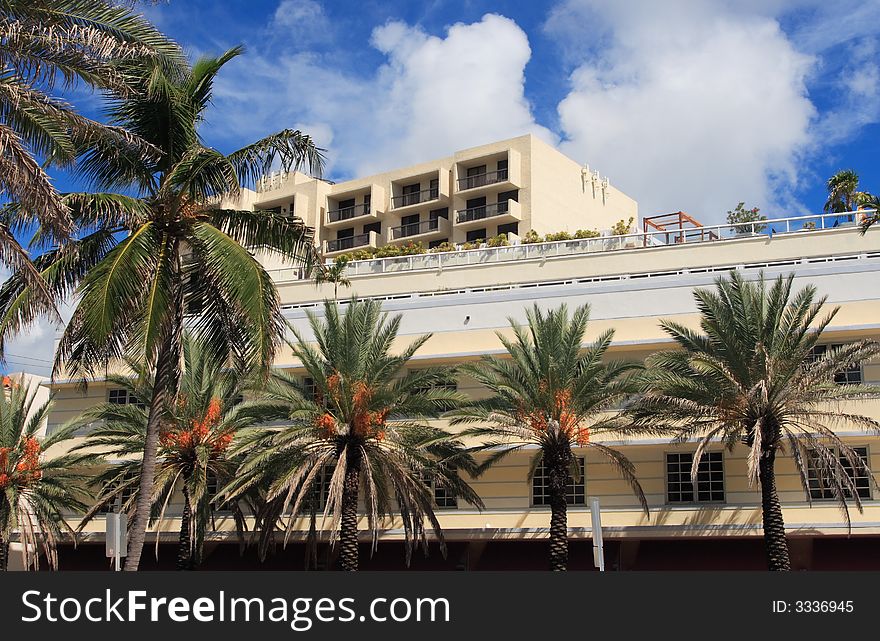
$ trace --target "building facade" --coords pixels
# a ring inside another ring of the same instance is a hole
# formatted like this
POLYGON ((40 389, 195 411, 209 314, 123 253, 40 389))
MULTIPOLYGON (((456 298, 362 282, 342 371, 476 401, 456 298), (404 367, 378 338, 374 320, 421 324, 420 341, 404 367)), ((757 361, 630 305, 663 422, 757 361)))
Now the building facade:
MULTIPOLYGON (((426 332, 434 334, 411 361, 411 368, 459 364, 504 351, 496 333, 510 335, 509 319, 525 322, 525 309, 535 303, 545 307, 591 305, 587 342, 612 327, 616 331, 608 357, 637 361, 673 345, 658 324, 662 318, 697 327, 698 315, 693 298, 695 288, 712 287, 714 279, 736 269, 750 279, 794 273, 797 288, 812 284, 840 310, 823 336, 827 345, 880 336, 880 231, 860 232, 853 214, 772 219, 754 228, 723 226, 649 231, 630 234, 355 261, 349 265, 350 295, 380 300, 388 313, 402 315, 401 345, 426 332)), ((609 442, 633 461, 651 509, 646 516, 627 485, 607 462, 582 449, 575 451, 584 474, 570 489, 571 569, 592 569, 589 497, 600 498, 608 569, 763 569, 760 491, 747 482, 746 448, 709 448, 696 487, 688 477, 695 446, 652 437, 609 442)), ((463 240, 473 221, 455 218, 479 190, 490 204, 502 190, 519 189, 519 223, 536 231, 587 228, 606 229, 635 210, 635 203, 613 189, 604 203, 593 199, 590 175, 570 160, 572 201, 552 201, 541 182, 551 173, 561 177, 565 164, 535 168, 546 149, 529 136, 464 152, 459 156, 396 173, 333 185, 292 175, 276 189, 252 194, 258 208, 281 203, 316 226, 319 243, 338 240, 339 223, 360 233, 360 225, 379 223, 388 243, 406 216, 419 214, 420 226, 433 207, 448 206, 449 239, 463 240), (330 214, 362 205, 368 194, 370 222, 330 214), (546 209, 577 211, 579 218, 547 222, 539 218, 546 209), (492 172, 505 184, 467 182, 492 172), (506 160, 507 177, 500 179, 500 160, 506 160)), ((510 456, 471 483, 486 505, 482 511, 435 490, 439 516, 450 550, 445 559, 433 544, 430 556, 414 558, 412 567, 446 569, 546 569, 549 516, 542 468, 528 478, 537 450, 526 450, 510 456)), ((880 496, 869 478, 854 478, 864 509, 860 514, 851 506, 851 527, 816 475, 805 492, 791 458, 777 459, 777 480, 795 569, 880 569, 880 496)), ((317 286, 287 267, 270 264, 289 321, 308 340, 307 310, 320 314, 323 298, 333 298, 332 284, 317 286)), ((71 381, 57 381, 50 431, 97 402, 138 403, 96 379, 83 394, 71 381)), ((231 516, 219 513, 208 537, 206 568, 256 567, 251 551, 239 557, 231 516)), ((361 566, 367 569, 403 567, 401 523, 386 521, 376 555, 371 557, 365 540, 361 566)), ((92 567, 103 562, 103 523, 99 518, 87 527, 77 549, 62 550, 61 567, 92 567)), ((303 536, 294 536, 290 545, 271 556, 265 567, 300 569, 303 565, 303 536)), ((880 436, 849 431, 841 436, 880 470, 880 436)), ((880 383, 880 363, 859 363, 838 375, 840 381, 880 383)), ((171 506, 168 518, 147 536, 172 547, 180 526, 171 506)), ((880 419, 880 399, 870 399, 842 409, 880 419)), ((305 373, 288 350, 278 356, 277 366, 300 377, 305 373)), ((487 392, 465 377, 457 381, 458 390, 476 399, 487 392)), ((160 555, 159 566, 172 567, 175 556, 170 550, 160 555)), ((486 217, 479 225, 509 224, 486 217)), ((150 567, 153 555, 145 553, 143 563, 150 567)))
MULTIPOLYGON (((244 209, 274 210, 295 215, 315 230, 315 239, 324 256, 330 258, 354 251, 419 242, 427 248, 487 240, 504 233, 512 242, 532 229, 541 234, 582 229, 599 232, 608 230, 620 220, 628 221, 638 215, 636 202, 599 177, 534 136, 528 135, 457 152, 449 157, 367 177, 335 183, 296 173, 268 175, 256 185, 256 191, 244 190, 239 200, 225 204, 244 209)), ((263 257, 268 265, 281 266, 268 257, 263 257)))

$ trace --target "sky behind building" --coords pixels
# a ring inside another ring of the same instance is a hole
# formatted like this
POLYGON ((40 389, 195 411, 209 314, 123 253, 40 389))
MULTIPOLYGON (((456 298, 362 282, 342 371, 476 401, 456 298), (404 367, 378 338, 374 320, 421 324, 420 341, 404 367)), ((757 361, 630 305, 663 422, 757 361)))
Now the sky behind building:
MULTIPOLYGON (((710 0, 562 0, 555 2, 434 1, 430 2, 282 0, 173 0, 144 10, 159 27, 183 44, 194 57, 244 43, 248 51, 222 70, 203 134, 207 143, 227 152, 284 127, 301 128, 328 150, 328 178, 347 179, 447 155, 455 150, 531 132, 608 177, 614 185, 638 201, 642 215, 684 210, 705 223, 719 223, 740 200, 772 217, 820 211, 825 200, 824 180, 837 169, 852 168, 861 174, 863 189, 880 193, 880 170, 876 162, 880 139, 880 67, 877 38, 880 27, 880 1, 710 0)), ((10 352, 43 359, 52 356, 45 327, 11 345, 10 352)), ((75 102, 90 114, 99 112, 99 96, 79 96, 75 102)), ((60 189, 81 188, 67 176, 57 177, 60 189)))

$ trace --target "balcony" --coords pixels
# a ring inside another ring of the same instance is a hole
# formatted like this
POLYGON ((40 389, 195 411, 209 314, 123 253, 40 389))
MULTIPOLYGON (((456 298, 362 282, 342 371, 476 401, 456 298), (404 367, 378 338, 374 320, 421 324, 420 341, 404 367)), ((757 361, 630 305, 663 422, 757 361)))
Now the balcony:
POLYGON ((416 192, 412 192, 392 197, 392 208, 395 210, 420 204, 439 200, 440 196, 440 192, 439 188, 430 188, 432 189, 423 190, 416 192))
POLYGON ((456 227, 465 228, 478 227, 490 218, 493 224, 502 224, 521 221, 522 219, 520 202, 512 200, 503 201, 456 211, 455 223, 456 227))
POLYGON ((400 226, 388 228, 388 242, 392 242, 405 239, 410 240, 422 239, 430 237, 449 237, 450 233, 450 224, 448 218, 438 217, 438 218, 400 226))
POLYGON ((330 256, 362 248, 369 247, 377 248, 378 244, 378 234, 373 231, 366 233, 337 239, 324 241, 324 245, 323 252, 325 256, 330 256))
POLYGON ((458 191, 463 191, 500 183, 507 182, 509 178, 508 169, 503 169, 465 177, 458 179, 458 191))
POLYGON ((378 216, 369 203, 365 203, 343 208, 328 210, 326 217, 326 225, 339 227, 352 220, 363 221, 378 220, 378 216))

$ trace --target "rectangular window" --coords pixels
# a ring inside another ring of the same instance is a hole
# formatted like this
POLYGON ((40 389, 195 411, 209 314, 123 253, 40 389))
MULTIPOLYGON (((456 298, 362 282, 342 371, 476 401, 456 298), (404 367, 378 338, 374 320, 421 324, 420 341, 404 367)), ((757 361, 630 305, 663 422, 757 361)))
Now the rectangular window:
MULTIPOLYGON (((549 477, 542 461, 536 469, 532 481, 532 488, 533 506, 539 506, 550 505, 549 484, 549 477)), ((577 463, 579 470, 579 479, 571 479, 566 489, 566 500, 569 505, 585 505, 585 457, 577 457, 577 463)))
POLYGON ((486 173, 486 165, 482 165, 478 166, 472 167, 466 170, 466 175, 469 177, 478 176, 486 173))
POLYGON ((338 230, 336 234, 337 239, 348 238, 353 238, 355 229, 353 228, 347 228, 338 230))
POLYGON ((486 238, 486 228, 482 228, 476 230, 468 231, 466 235, 466 242, 484 241, 486 238))
MULTIPOLYGON (((833 378, 834 382, 841 385, 848 384, 861 384, 863 381, 861 363, 854 363, 848 365, 845 369, 835 373, 833 378)), ((844 344, 830 344, 828 345, 817 345, 811 351, 808 357, 809 362, 814 362, 826 353, 829 348, 834 349, 840 348, 844 344)))
POLYGON ((133 394, 124 389, 113 388, 109 390, 108 397, 108 402, 112 404, 126 405, 130 404, 138 406, 141 409, 146 409, 146 405, 143 403, 133 394))
POLYGON ((433 200, 439 198, 439 179, 430 179, 429 186, 429 198, 433 200))
POLYGON ((497 226, 497 235, 506 234, 519 234, 518 227, 519 223, 517 222, 497 226))
POLYGON ((448 242, 450 240, 447 238, 443 238, 445 239, 441 239, 430 241, 428 247, 430 249, 432 249, 438 247, 443 244, 448 242))
POLYGON ((216 500, 221 489, 218 478, 213 474, 209 472, 206 481, 206 491, 207 495, 212 501, 214 512, 220 514, 231 513, 232 509, 228 502, 217 503, 216 500))
MULTIPOLYGON (((816 464, 816 452, 808 452, 808 483, 810 491, 810 498, 814 500, 834 500, 833 486, 816 464)), ((855 470, 847 458, 835 449, 835 453, 846 473, 853 481, 858 497, 862 499, 871 499, 871 480, 865 469, 855 470)), ((868 447, 853 447, 853 449, 867 466, 869 459, 868 447)), ((852 493, 845 489, 846 498, 852 498, 852 493)))
POLYGON ((433 493, 435 503, 439 509, 458 509, 457 498, 448 489, 437 483, 428 475, 423 475, 422 479, 425 484, 433 493))
POLYGON ((367 234, 372 231, 378 234, 382 233, 381 232, 381 222, 376 222, 367 224, 363 226, 363 234, 367 234))
POLYGON ((309 377, 303 377, 301 382, 304 394, 307 399, 314 400, 317 398, 317 387, 313 378, 309 377))
POLYGON ((693 453, 666 453, 667 479, 667 503, 724 502, 724 481, 723 458, 722 452, 704 452, 699 464, 696 489, 691 481, 691 470, 693 462, 693 453))

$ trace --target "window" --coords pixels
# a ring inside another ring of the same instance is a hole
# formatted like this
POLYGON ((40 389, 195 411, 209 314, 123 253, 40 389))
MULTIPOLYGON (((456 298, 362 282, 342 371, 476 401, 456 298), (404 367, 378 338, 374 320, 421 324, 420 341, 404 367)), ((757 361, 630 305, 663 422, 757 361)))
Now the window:
MULTIPOLYGON (((126 485, 124 490, 117 494, 114 500, 107 503, 100 509, 100 513, 107 514, 121 512, 124 505, 128 502, 138 489, 137 483, 126 485)), ((118 486, 131 480, 130 476, 126 475, 116 480, 113 485, 118 486)), ((108 489, 113 486, 104 486, 103 491, 108 489)))
POLYGON ((507 159, 502 159, 497 162, 497 168, 498 176, 499 180, 503 180, 507 179, 508 161, 507 159))
MULTIPOLYGON (((861 366, 860 362, 848 365, 845 369, 834 374, 834 382, 838 384, 861 384, 863 380, 861 366)), ((844 344, 831 344, 829 345, 817 345, 812 349, 808 358, 808 362, 814 362, 827 352, 828 348, 835 349, 840 348, 844 344)))
POLYGON ((431 210, 429 213, 429 228, 431 231, 435 231, 439 229, 439 218, 448 219, 448 208, 440 208, 442 209, 431 210))
POLYGON ((109 390, 108 397, 108 402, 112 404, 126 405, 129 404, 135 405, 141 409, 146 409, 146 405, 139 400, 135 395, 127 390, 115 388, 109 390))
POLYGON ((498 226, 497 231, 498 235, 505 234, 518 234, 518 227, 519 223, 515 222, 498 226))
POLYGON ((439 509, 458 509, 457 498, 452 494, 450 490, 438 484, 428 474, 423 474, 422 479, 426 486, 433 491, 434 501, 439 509))
POLYGON ((518 190, 512 190, 498 193, 497 202, 501 203, 504 202, 506 203, 509 200, 518 201, 518 190))
POLYGON ((429 195, 430 199, 437 199, 439 196, 439 179, 430 179, 429 186, 429 195))
POLYGON ((206 494, 213 502, 214 513, 228 513, 232 512, 230 503, 226 501, 219 503, 216 502, 221 487, 218 478, 213 474, 209 472, 206 481, 206 494))
POLYGON ((315 400, 318 394, 317 387, 313 378, 309 377, 303 377, 301 383, 305 397, 308 399, 315 400))
MULTIPOLYGON (((549 484, 549 477, 542 461, 535 470, 532 483, 533 505, 538 506, 550 505, 549 484)), ((585 457, 577 457, 577 462, 579 470, 579 480, 572 478, 566 489, 566 500, 569 505, 585 505, 585 457)))
POLYGON ((466 170, 466 175, 469 177, 478 176, 486 173, 486 165, 482 165, 478 166, 472 167, 466 170))
POLYGON ((419 182, 413 184, 402 186, 402 206, 412 205, 420 202, 420 190, 421 186, 419 182))
MULTIPOLYGON (((810 492, 810 498, 816 500, 831 500, 835 498, 831 482, 825 478, 825 473, 816 466, 816 453, 812 450, 808 455, 808 484, 810 492)), ((835 454, 838 458, 847 475, 853 480, 858 497, 864 499, 871 499, 871 479, 865 469, 854 470, 848 459, 838 451, 835 450, 835 454)), ((867 466, 869 460, 868 447, 853 447, 852 448, 867 466)), ((846 498, 852 498, 850 490, 845 490, 846 498)))
MULTIPOLYGON (((311 490, 314 507, 317 511, 322 511, 325 509, 329 495, 329 490, 332 477, 336 467, 336 463, 329 463, 324 465, 313 481, 311 490)), ((302 509, 308 509, 308 506, 304 505, 302 509)))
POLYGON ((337 239, 350 238, 354 237, 354 228, 352 227, 338 230, 336 235, 337 239))
POLYGON ((381 233, 381 222, 376 222, 372 223, 366 224, 363 227, 363 233, 368 235, 371 231, 377 233, 377 234, 381 233))
POLYGON ((468 231, 466 235, 466 241, 469 242, 482 241, 486 239, 486 228, 482 228, 476 230, 468 231))
POLYGON ((697 479, 697 485, 695 489, 691 479, 691 470, 693 462, 693 453, 670 453, 666 454, 667 476, 667 503, 724 502, 724 477, 722 452, 704 452, 699 465, 697 479))
POLYGON ((440 239, 432 241, 429 242, 428 248, 431 249, 438 247, 443 244, 448 242, 450 240, 447 238, 443 238, 445 239, 440 239))

